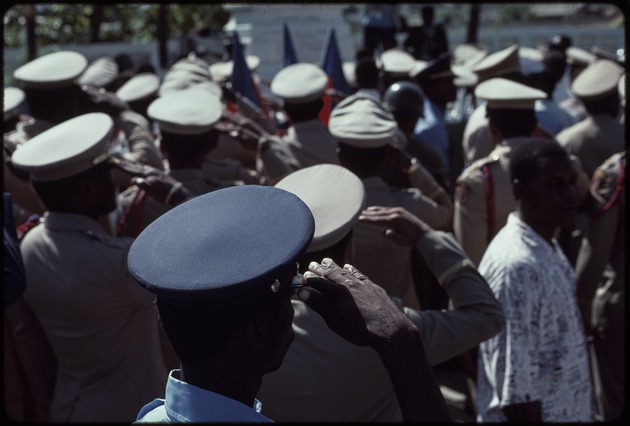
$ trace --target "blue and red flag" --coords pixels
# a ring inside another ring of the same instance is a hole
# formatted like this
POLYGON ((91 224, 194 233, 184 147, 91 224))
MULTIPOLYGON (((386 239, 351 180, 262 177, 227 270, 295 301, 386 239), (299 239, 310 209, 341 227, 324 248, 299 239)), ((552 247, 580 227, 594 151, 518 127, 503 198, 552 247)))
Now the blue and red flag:
POLYGON ((266 118, 269 116, 267 109, 259 90, 253 79, 251 72, 246 61, 243 47, 241 43, 237 32, 233 32, 232 53, 233 68, 230 80, 232 90, 237 92, 251 101, 255 107, 259 108, 266 118))
MULTIPOLYGON (((331 88, 344 94, 348 95, 352 92, 350 86, 346 80, 343 72, 342 63, 336 39, 334 28, 330 28, 328 32, 320 62, 320 67, 325 71, 328 76, 327 90, 331 88)), ((330 114, 335 105, 330 97, 324 96, 324 106, 320 112, 319 117, 323 124, 327 126, 330 114)))
POLYGON ((284 49, 283 62, 283 68, 293 64, 298 63, 298 61, 289 29, 285 22, 283 25, 283 45, 284 49))

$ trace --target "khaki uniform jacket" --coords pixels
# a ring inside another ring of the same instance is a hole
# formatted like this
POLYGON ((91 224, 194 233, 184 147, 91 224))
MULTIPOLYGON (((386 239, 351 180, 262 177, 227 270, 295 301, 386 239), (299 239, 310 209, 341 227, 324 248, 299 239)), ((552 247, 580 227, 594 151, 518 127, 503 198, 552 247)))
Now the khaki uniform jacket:
POLYGON ((625 150, 624 127, 619 121, 618 117, 614 117, 606 114, 595 114, 589 116, 580 122, 561 132, 556 137, 557 141, 571 154, 577 156, 580 160, 589 177, 592 176, 596 168, 614 154, 625 150))
MULTIPOLYGON (((349 262, 384 288, 390 296, 400 298, 405 306, 419 309, 419 303, 412 276, 412 266, 411 247, 402 247, 386 239, 379 228, 368 224, 359 223, 353 228, 352 247, 352 253, 349 257, 349 262)), ((399 189, 387 186, 379 176, 362 179, 366 190, 366 206, 376 206, 403 207, 420 218, 435 230, 450 229, 452 213, 452 206, 444 206, 439 204, 416 188, 399 189)))
POLYGON ((51 422, 133 422, 138 411, 146 402, 162 396, 167 373, 161 351, 156 316, 153 304, 154 296, 139 286, 129 274, 126 261, 131 239, 109 237, 95 221, 84 216, 58 213, 45 213, 44 222, 26 234, 21 243, 21 250, 26 272, 28 285, 24 297, 35 313, 49 340, 58 362, 56 382, 50 417, 51 422))
MULTIPOLYGON (((386 369, 377 353, 370 348, 356 346, 346 341, 329 329, 321 317, 300 301, 294 300, 295 315, 293 325, 295 337, 279 370, 264 376, 262 385, 257 397, 263 404, 263 414, 279 422, 291 421, 300 422, 378 422, 403 421, 394 389, 386 369)), ((502 310, 485 281, 471 265, 452 236, 445 232, 429 232, 415 245, 453 302, 454 311, 423 311, 404 308, 406 314, 420 330, 429 362, 434 365, 460 354, 499 332, 505 326, 502 310)))
POLYGON ((494 144, 492 136, 488 126, 488 120, 486 116, 486 107, 484 103, 475 109, 468 119, 464 131, 462 143, 465 164, 469 164, 490 154, 494 148, 494 144))
POLYGON ((494 149, 489 156, 476 161, 464 170, 456 182, 453 229, 455 236, 473 263, 478 266, 485 251, 490 241, 505 224, 508 216, 516 207, 508 168, 510 149, 523 140, 519 138, 512 138, 505 141, 494 149))
MULTIPOLYGON (((117 234, 120 236, 135 237, 152 222, 171 208, 163 203, 159 202, 148 196, 136 186, 132 186, 119 195, 118 204, 118 218, 119 228, 117 234)), ((170 170, 168 174, 177 180, 195 196, 201 195, 226 186, 217 182, 209 180, 203 177, 202 171, 197 169, 187 168, 170 170)))
POLYGON ((302 122, 296 123, 289 128, 286 135, 279 140, 271 139, 272 145, 282 145, 274 150, 273 146, 268 152, 272 153, 277 150, 281 151, 284 150, 289 152, 281 157, 279 166, 276 166, 274 161, 270 161, 264 157, 263 158, 266 173, 272 182, 275 182, 287 174, 285 157, 292 158, 294 164, 289 165, 291 172, 300 169, 319 164, 339 164, 337 153, 337 141, 319 119, 315 119, 302 122))

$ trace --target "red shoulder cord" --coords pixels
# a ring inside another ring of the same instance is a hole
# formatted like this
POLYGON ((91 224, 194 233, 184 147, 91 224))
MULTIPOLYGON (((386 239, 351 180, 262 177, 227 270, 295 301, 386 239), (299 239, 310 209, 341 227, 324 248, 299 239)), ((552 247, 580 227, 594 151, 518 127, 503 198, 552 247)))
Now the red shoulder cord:
POLYGON ((607 211, 617 200, 619 195, 623 189, 624 175, 625 171, 624 166, 624 161, 619 161, 619 171, 616 183, 616 187, 613 193, 606 204, 603 207, 603 211, 607 211))
POLYGON ((489 167, 485 165, 481 167, 484 178, 484 188, 486 196, 487 204, 487 243, 491 242, 494 227, 496 222, 495 217, 495 202, 493 182, 492 176, 489 167))
POLYGON ((135 237, 140 234, 141 221, 143 208, 146 191, 142 189, 138 189, 134 195, 132 202, 127 207, 118 221, 117 232, 117 236, 121 236, 126 229, 128 225, 129 220, 133 214, 136 219, 132 222, 136 225, 131 236, 135 237))

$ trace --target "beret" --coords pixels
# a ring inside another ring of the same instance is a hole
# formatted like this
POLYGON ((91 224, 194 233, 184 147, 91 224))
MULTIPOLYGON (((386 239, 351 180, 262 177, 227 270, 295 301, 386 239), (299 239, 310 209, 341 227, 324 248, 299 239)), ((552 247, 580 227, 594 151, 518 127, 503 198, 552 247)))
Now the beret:
POLYGON ((87 67, 87 60, 81 53, 70 51, 59 51, 50 53, 35 59, 18 68, 14 72, 14 78, 28 87, 41 88, 58 88, 72 85, 87 67))
POLYGON ((368 96, 352 95, 335 106, 329 117, 329 131, 338 140, 349 145, 360 148, 376 148, 388 145, 393 140, 398 125, 392 114, 388 111, 376 100, 368 96))
POLYGON ((292 103, 304 103, 313 101, 320 98, 324 95, 328 80, 328 76, 319 66, 308 63, 297 63, 288 66, 280 70, 272 80, 270 88, 272 93, 287 102, 292 103))
POLYGON ((126 102, 132 102, 146 99, 156 94, 160 86, 160 79, 156 74, 148 72, 143 72, 133 76, 122 85, 116 92, 117 97, 126 102))
POLYGON ((90 63, 78 79, 78 83, 82 85, 90 85, 96 87, 104 87, 113 82, 118 77, 118 65, 114 59, 107 56, 97 58, 97 59, 90 63))
POLYGON ((128 267, 131 274, 141 286, 160 297, 183 304, 214 305, 238 304, 273 294, 272 283, 293 268, 309 246, 314 232, 314 219, 308 207, 295 194, 271 186, 243 185, 221 189, 196 197, 177 206, 159 217, 142 231, 131 245, 128 257, 128 267))
POLYGON ((476 87, 474 93, 476 97, 487 101, 487 108, 516 109, 534 109, 536 100, 545 99, 547 95, 543 91, 503 78, 493 78, 479 83, 476 87))
POLYGON ((147 115, 158 123, 161 130, 171 133, 186 135, 191 135, 203 133, 212 129, 214 124, 219 120, 223 113, 223 106, 219 98, 208 91, 194 90, 194 85, 185 89, 169 92, 154 100, 147 109, 147 115))
MULTIPOLYGON (((3 101, 4 119, 5 121, 18 115, 20 106, 23 102, 25 98, 25 94, 24 91, 16 87, 5 87, 4 90, 4 103, 3 101)), ((5 129, 6 132, 8 129, 5 129)))
POLYGON ((309 208, 314 217, 315 229, 313 238, 307 252, 313 252, 323 250, 332 246, 338 242, 353 228, 366 205, 365 188, 362 181, 353 173, 344 167, 333 164, 320 164, 298 170, 286 176, 275 184, 276 187, 289 191, 298 196, 309 208))
POLYGON ((624 73, 624 69, 617 63, 613 61, 605 59, 599 59, 585 68, 574 80, 571 85, 571 90, 575 96, 585 101, 593 101, 605 98, 618 91, 619 80, 624 73))
POLYGON ((479 82, 494 77, 498 77, 505 74, 516 72, 520 72, 519 47, 516 43, 507 48, 487 55, 473 66, 472 71, 477 74, 479 82))
POLYGON ((114 122, 108 114, 98 112, 86 114, 73 118, 44 131, 18 147, 12 156, 12 163, 17 167, 29 172, 33 181, 54 181, 73 176, 87 170, 109 158, 108 151, 114 128, 114 122))

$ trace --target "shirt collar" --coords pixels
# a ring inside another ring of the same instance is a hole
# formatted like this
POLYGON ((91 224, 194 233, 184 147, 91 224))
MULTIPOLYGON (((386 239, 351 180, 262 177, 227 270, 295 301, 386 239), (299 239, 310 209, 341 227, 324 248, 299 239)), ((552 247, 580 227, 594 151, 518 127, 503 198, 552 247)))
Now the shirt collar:
POLYGON ((169 375, 166 388, 165 409, 167 418, 171 422, 268 422, 271 420, 259 413, 263 405, 256 399, 253 407, 249 407, 240 402, 216 393, 195 386, 179 380, 181 370, 173 370, 169 375))

